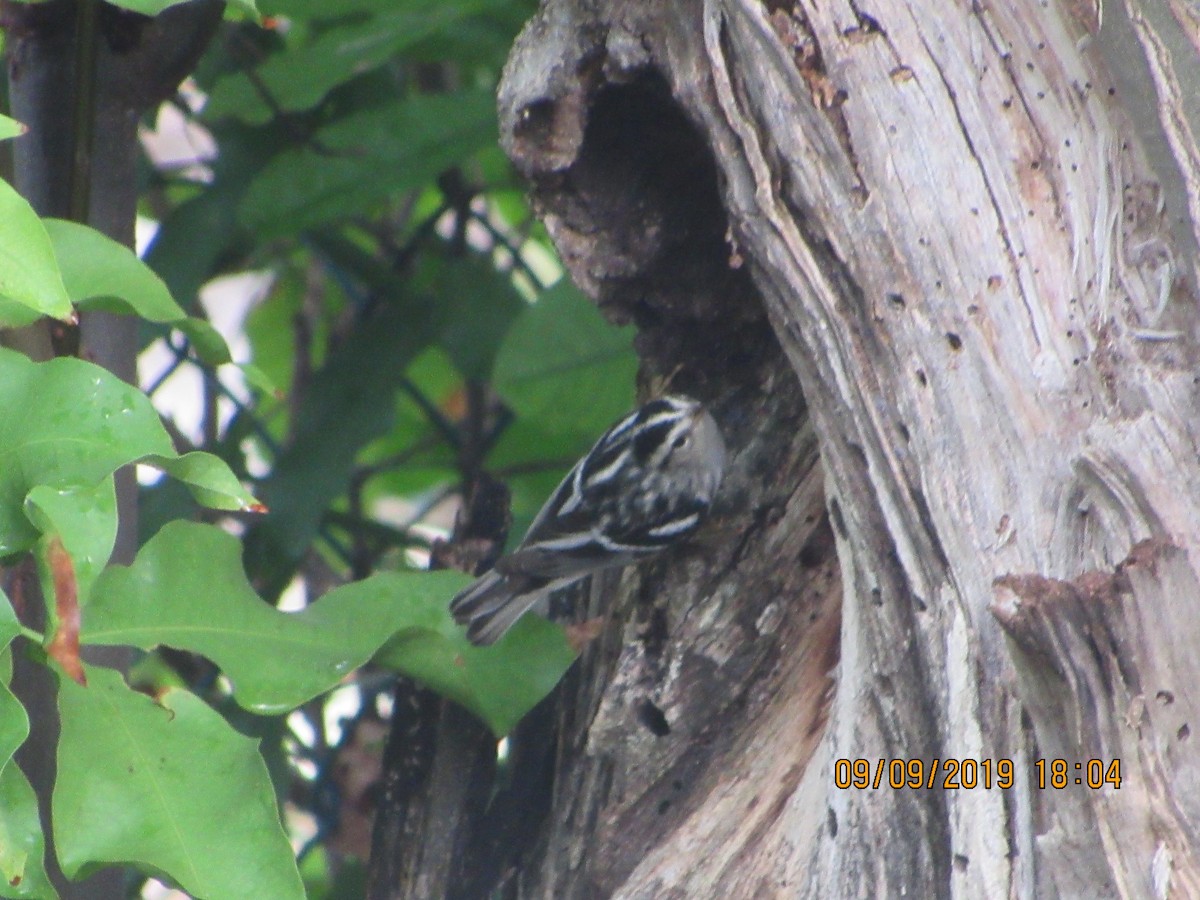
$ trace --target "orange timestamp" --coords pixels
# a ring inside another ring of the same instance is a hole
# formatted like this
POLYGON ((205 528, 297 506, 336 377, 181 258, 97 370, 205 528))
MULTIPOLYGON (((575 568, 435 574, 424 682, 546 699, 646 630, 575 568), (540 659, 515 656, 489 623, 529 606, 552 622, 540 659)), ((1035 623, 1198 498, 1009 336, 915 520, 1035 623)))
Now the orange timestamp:
POLYGON ((1062 789, 1070 785, 1083 786, 1093 789, 1099 789, 1107 785, 1119 790, 1121 783, 1121 761, 1118 757, 1106 762, 1100 759, 1093 759, 1071 762, 1062 758, 1050 759, 1039 759, 1034 762, 1035 777, 1038 788, 1062 789))
MULTIPOLYGON (((929 760, 915 759, 854 759, 840 758, 834 761, 834 784, 837 789, 865 788, 918 789, 1009 789, 1015 786, 1017 769, 1012 759, 933 758, 929 760)), ((1118 758, 1107 762, 1097 759, 1074 763, 1061 759, 1039 759, 1034 762, 1034 781, 1038 788, 1066 788, 1069 784, 1084 785, 1096 789, 1109 785, 1119 789, 1121 781, 1121 764, 1118 758)))

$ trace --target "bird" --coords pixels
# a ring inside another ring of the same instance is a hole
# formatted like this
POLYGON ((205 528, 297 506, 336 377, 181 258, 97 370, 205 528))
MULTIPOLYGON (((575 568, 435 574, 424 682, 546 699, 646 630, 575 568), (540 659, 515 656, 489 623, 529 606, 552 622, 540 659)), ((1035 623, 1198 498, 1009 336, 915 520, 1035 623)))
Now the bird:
POLYGON ((467 640, 481 646, 493 644, 526 612, 544 598, 600 570, 625 566, 656 554, 694 532, 708 513, 724 475, 726 446, 715 420, 699 401, 677 393, 653 399, 614 423, 572 468, 542 507, 517 548, 499 559, 493 568, 452 598, 449 609, 456 622, 467 627, 467 640))

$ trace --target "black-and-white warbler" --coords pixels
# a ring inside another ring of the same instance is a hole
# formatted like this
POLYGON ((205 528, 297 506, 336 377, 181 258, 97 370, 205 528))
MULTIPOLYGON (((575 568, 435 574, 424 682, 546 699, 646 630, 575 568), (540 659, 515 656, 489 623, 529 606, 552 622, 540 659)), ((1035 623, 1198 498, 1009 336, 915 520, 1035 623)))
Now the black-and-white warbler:
POLYGON ((695 530, 708 511, 721 480, 725 462, 725 445, 715 421, 698 401, 677 394, 653 400, 615 423, 571 470, 537 515, 520 546, 453 599, 449 608, 457 622, 468 625, 467 637, 480 646, 493 643, 524 613, 549 594, 599 570, 624 565, 651 556, 695 530))

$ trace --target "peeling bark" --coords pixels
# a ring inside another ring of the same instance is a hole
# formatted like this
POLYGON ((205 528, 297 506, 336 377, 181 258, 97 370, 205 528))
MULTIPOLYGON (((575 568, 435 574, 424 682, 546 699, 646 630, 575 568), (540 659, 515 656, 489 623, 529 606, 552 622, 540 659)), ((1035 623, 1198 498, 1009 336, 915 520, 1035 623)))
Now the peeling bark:
MULTIPOLYGON (((635 321, 646 367, 710 402, 731 437, 733 479, 702 559, 682 555, 622 583, 624 631, 608 635, 565 698, 554 794, 548 826, 512 881, 518 896, 1135 897, 1197 894, 1194 786, 1200 770, 1190 739, 1200 529, 1194 161, 1181 51, 1154 54, 1165 13, 1127 1, 1111 31, 1082 3, 949 4, 918 0, 813 2, 548 0, 516 43, 500 92, 501 134, 573 276, 612 317, 635 321), (1016 783, 1008 790, 835 789, 835 759, 1013 760, 1016 783), (1122 786, 1039 788, 1036 759, 1121 760, 1122 786), (1147 86, 1157 105, 1126 104, 1127 85, 1147 86), (822 479, 830 531, 821 531, 822 479)), ((1181 34, 1191 7, 1169 6, 1181 34)))
POLYGON ((1101 771, 1123 775, 1120 791, 1106 791, 1094 797, 1077 790, 1054 791, 1055 804, 1034 803, 1041 851, 1062 860, 1063 866, 1043 868, 1037 887, 1039 896, 1078 895, 1090 888, 1076 873, 1111 874, 1105 893, 1122 896, 1147 896, 1147 874, 1157 895, 1200 895, 1195 848, 1200 840, 1196 776, 1189 735, 1197 710, 1191 686, 1200 674, 1194 654, 1177 655, 1158 645, 1161 632, 1196 636, 1195 617, 1185 604, 1162 604, 1163 597, 1196 598, 1200 588, 1185 552, 1162 539, 1142 541, 1114 571, 1084 573, 1070 582, 1029 575, 999 578, 992 611, 1012 641, 1025 704, 1043 757, 1065 760, 1068 787, 1101 771), (1102 760, 1102 767, 1087 771, 1091 759, 1102 760), (1110 770, 1110 760, 1120 760, 1119 770, 1110 770))

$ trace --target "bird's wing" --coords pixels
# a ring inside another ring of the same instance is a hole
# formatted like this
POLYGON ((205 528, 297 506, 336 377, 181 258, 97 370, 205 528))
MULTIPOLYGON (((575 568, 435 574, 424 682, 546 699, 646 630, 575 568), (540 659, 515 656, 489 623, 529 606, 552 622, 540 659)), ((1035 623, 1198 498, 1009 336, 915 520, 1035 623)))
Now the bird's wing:
POLYGON ((497 562, 495 569, 505 574, 521 574, 534 577, 552 579, 573 575, 580 577, 600 569, 615 565, 625 565, 640 554, 638 548, 627 548, 616 545, 601 533, 591 529, 551 536, 531 543, 527 541, 514 551, 497 562))
POLYGON ((629 466, 642 463, 641 440, 657 447, 680 416, 678 402, 668 399, 655 400, 621 419, 606 432, 564 478, 535 518, 520 546, 497 563, 496 570, 506 574, 519 574, 542 578, 560 578, 572 575, 581 576, 606 567, 625 565, 664 546, 682 533, 682 529, 665 529, 660 535, 654 532, 657 521, 634 523, 622 528, 629 533, 623 536, 613 522, 623 491, 629 490, 629 466))

